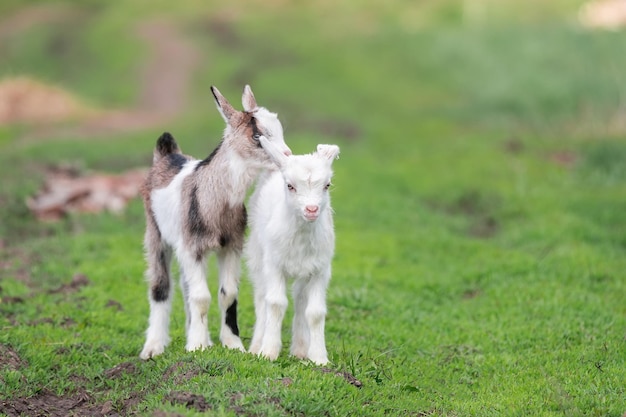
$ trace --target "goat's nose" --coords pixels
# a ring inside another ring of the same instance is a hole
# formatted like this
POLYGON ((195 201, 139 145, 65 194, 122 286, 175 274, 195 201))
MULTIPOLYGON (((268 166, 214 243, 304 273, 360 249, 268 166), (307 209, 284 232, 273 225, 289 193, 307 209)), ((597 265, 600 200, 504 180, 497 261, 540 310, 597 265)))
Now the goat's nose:
POLYGON ((316 205, 307 205, 305 208, 307 212, 314 213, 316 213, 319 209, 320 208, 316 205))

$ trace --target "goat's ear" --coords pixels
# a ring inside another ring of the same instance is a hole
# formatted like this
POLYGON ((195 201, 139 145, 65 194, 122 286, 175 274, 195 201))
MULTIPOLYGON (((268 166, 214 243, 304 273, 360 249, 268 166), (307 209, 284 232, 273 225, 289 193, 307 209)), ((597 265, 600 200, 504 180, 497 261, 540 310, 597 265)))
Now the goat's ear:
POLYGON ((266 152, 270 157, 275 164, 281 169, 286 163, 289 157, 286 155, 275 145, 264 136, 261 136, 259 140, 260 140, 261 145, 266 152))
POLYGON ((242 96, 242 101, 243 109, 247 112, 251 112, 258 108, 258 106, 256 100, 252 91, 249 85, 245 85, 242 96))
POLYGON ((228 123, 236 112, 236 111, 226 99, 219 91, 215 86, 211 86, 211 90, 215 99, 218 110, 226 122, 228 123))
POLYGON ((317 144, 317 155, 323 159, 327 160, 332 165, 333 160, 339 158, 339 153, 340 149, 337 145, 317 144))

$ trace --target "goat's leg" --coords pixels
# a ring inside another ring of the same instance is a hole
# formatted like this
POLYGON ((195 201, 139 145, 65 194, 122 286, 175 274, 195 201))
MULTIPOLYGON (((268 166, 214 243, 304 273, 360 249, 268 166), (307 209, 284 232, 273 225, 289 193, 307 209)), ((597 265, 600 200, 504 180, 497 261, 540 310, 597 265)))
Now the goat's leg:
POLYGON ((190 321, 189 298, 189 292, 188 283, 182 268, 179 268, 180 278, 180 282, 179 282, 183 299, 185 316, 185 334, 188 334, 190 321))
POLYGON ((292 329, 292 339, 290 353, 294 356, 304 360, 307 356, 310 340, 309 327, 306 320, 305 314, 305 310, 308 304, 308 292, 305 286, 309 283, 305 280, 298 279, 294 282, 293 289, 294 315, 292 329))
POLYGON ((265 303, 265 329, 261 348, 258 354, 274 361, 279 355, 281 347, 281 333, 282 323, 288 302, 286 294, 286 280, 280 273, 266 266, 263 274, 266 280, 265 303))
POLYGON ((266 315, 265 291, 263 283, 255 280, 254 285, 254 296, 255 318, 255 322, 253 335, 249 350, 250 353, 259 354, 261 349, 262 344, 265 331, 266 315))
POLYGON ((150 305, 149 326, 146 333, 146 340, 139 357, 145 360, 163 353, 170 340, 169 335, 169 324, 172 300, 172 282, 170 272, 172 249, 160 240, 160 233, 153 222, 148 221, 148 225, 145 237, 146 260, 148 265, 146 275, 149 282, 149 301, 150 305))
POLYGON ((238 290, 240 278, 240 256, 237 251, 230 249, 225 249, 218 252, 219 288, 218 299, 221 312, 221 321, 220 340, 224 346, 233 349, 237 349, 241 351, 245 351, 239 335, 237 316, 238 290))
POLYGON ((266 284, 262 273, 259 269, 258 263, 252 262, 252 258, 250 258, 250 270, 249 271, 252 281, 254 289, 254 314, 255 318, 254 323, 254 332, 252 336, 252 342, 250 342, 250 347, 249 352, 258 355, 263 344, 263 337, 265 334, 265 323, 267 319, 266 315, 265 300, 265 290, 266 284))
POLYGON ((263 278, 262 246, 258 243, 258 238, 253 232, 250 236, 248 242, 247 254, 248 272, 253 285, 255 320, 253 335, 249 348, 249 352, 255 354, 259 354, 262 345, 265 328, 266 315, 265 296, 265 281, 263 278))
POLYGON ((327 310, 326 305, 326 293, 327 287, 330 277, 330 269, 317 276, 312 277, 306 286, 305 290, 308 294, 308 302, 304 312, 305 318, 310 334, 310 343, 306 357, 317 364, 327 364, 328 360, 324 334, 325 328, 325 319, 327 310))
POLYGON ((185 250, 181 250, 177 253, 182 273, 180 277, 186 281, 182 284, 186 289, 186 301, 188 313, 187 320, 187 336, 186 351, 192 351, 205 348, 212 345, 208 329, 208 314, 211 298, 206 279, 206 264, 204 256, 197 256, 185 250))

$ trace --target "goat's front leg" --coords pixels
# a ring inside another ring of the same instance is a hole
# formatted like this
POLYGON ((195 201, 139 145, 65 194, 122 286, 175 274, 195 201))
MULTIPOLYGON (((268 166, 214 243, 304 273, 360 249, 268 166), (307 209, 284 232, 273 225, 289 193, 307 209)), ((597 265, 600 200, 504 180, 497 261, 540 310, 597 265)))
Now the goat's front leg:
POLYGON ((325 319, 327 311, 326 304, 326 292, 330 276, 330 267, 319 275, 311 278, 304 289, 307 293, 308 297, 308 302, 304 310, 304 315, 310 338, 310 342, 306 356, 310 360, 317 364, 325 364, 329 362, 325 343, 325 319))
POLYGON ((294 314, 292 328, 292 341, 290 350, 290 354, 301 359, 305 359, 307 357, 310 341, 309 327, 306 321, 305 314, 305 310, 308 304, 308 292, 306 288, 309 280, 297 279, 293 285, 293 292, 294 314))
POLYGON ((182 272, 180 277, 186 281, 182 284, 186 290, 184 292, 188 314, 186 320, 187 339, 186 348, 187 352, 205 348, 212 345, 208 329, 208 312, 211 300, 211 296, 207 285, 206 276, 206 264, 204 256, 196 256, 186 251, 179 251, 178 256, 182 272))
MULTIPOLYGON (((252 340, 249 348, 249 352, 255 354, 259 354, 261 350, 265 331, 266 317, 265 292, 265 283, 255 277, 254 282, 254 296, 255 318, 255 322, 252 340)), ((254 274, 252 270, 249 273, 254 274)))
POLYGON ((271 360, 275 360, 279 355, 282 346, 281 335, 282 322, 287 308, 288 300, 286 294, 286 280, 284 276, 277 271, 270 267, 265 266, 263 275, 265 279, 265 319, 263 339, 259 355, 263 356, 271 360))
POLYGON ((245 351, 239 335, 237 319, 238 290, 240 278, 240 256, 237 251, 230 249, 224 249, 217 253, 219 276, 219 290, 218 297, 221 314, 221 321, 220 340, 224 346, 233 349, 237 349, 241 351, 245 351))

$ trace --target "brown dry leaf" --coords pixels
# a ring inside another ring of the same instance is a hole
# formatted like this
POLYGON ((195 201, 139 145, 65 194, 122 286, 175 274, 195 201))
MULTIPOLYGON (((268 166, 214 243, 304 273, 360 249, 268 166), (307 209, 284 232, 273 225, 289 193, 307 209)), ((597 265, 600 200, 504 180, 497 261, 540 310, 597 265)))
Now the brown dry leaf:
POLYGON ((53 172, 47 179, 41 191, 35 196, 27 200, 27 206, 39 220, 57 220, 70 212, 85 212, 94 213, 106 210, 115 213, 122 212, 129 200, 137 196, 147 173, 147 169, 134 169, 121 174, 96 174, 88 176, 76 177, 72 176, 66 172, 53 172))

